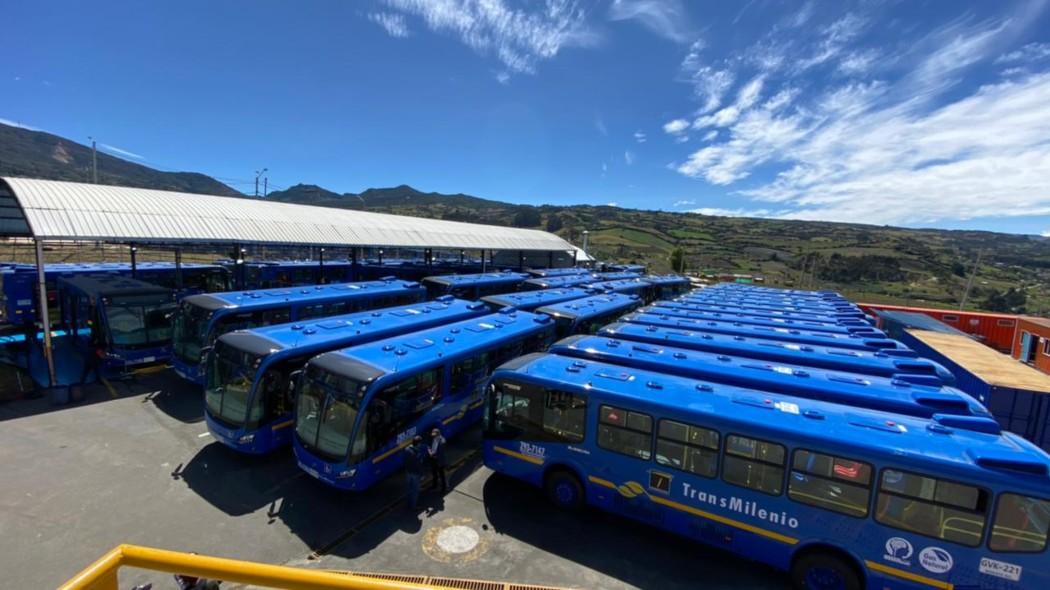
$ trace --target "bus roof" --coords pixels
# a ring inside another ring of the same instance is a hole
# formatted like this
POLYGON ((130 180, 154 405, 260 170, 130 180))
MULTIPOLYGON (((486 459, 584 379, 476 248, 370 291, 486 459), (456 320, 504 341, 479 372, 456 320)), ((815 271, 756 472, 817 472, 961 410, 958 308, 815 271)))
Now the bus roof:
POLYGON ((326 317, 308 321, 287 323, 231 332, 218 337, 224 344, 255 352, 275 352, 281 350, 293 350, 299 353, 351 346, 358 342, 370 341, 388 337, 415 329, 421 329, 485 314, 489 310, 483 303, 466 301, 445 296, 434 301, 326 317))
POLYGON ((585 288, 603 290, 616 292, 619 291, 643 288, 652 284, 639 278, 631 278, 629 279, 606 280, 604 281, 594 282, 584 285, 585 288))
POLYGON ((503 365, 492 377, 525 376, 574 388, 586 395, 598 392, 606 403, 630 403, 640 410, 661 410, 679 417, 685 414, 695 416, 699 422, 727 431, 738 430, 759 438, 788 439, 795 446, 818 443, 826 450, 846 455, 876 452, 898 461, 905 459, 963 475, 980 482, 1011 477, 1011 484, 1023 482, 1044 492, 1050 472, 1050 456, 1019 436, 1001 431, 992 418, 942 415, 926 419, 771 393, 642 370, 548 354, 532 354, 503 365))
POLYGON ((311 365, 343 374, 345 367, 363 364, 382 373, 393 373, 424 368, 443 362, 447 357, 455 355, 469 355, 478 349, 501 340, 508 340, 540 331, 551 322, 547 316, 513 310, 504 311, 425 330, 415 332, 321 354, 310 361, 311 365))
POLYGON ((869 323, 858 321, 852 325, 844 325, 830 318, 819 320, 763 316, 744 313, 733 313, 684 309, 651 305, 640 309, 639 313, 649 313, 669 317, 676 317, 692 319, 702 321, 720 321, 751 325, 775 326, 822 332, 829 332, 847 334, 859 334, 864 333, 882 336, 880 331, 869 323))
POLYGON ((296 287, 263 289, 192 295, 183 299, 185 303, 211 310, 218 309, 241 309, 264 308, 280 303, 292 301, 301 302, 323 302, 327 300, 342 300, 376 295, 383 293, 394 293, 410 290, 421 290, 419 283, 399 280, 382 280, 296 287))
POLYGON ((630 279, 641 278, 641 274, 639 272, 627 271, 614 271, 612 272, 602 272, 596 273, 596 276, 603 281, 621 280, 630 279))
POLYGON ((566 267, 562 268, 531 268, 526 270, 527 273, 534 277, 546 277, 565 276, 582 274, 586 274, 590 272, 588 269, 576 267, 566 267))
POLYGON ((938 413, 977 416, 990 416, 989 411, 968 394, 943 385, 936 379, 921 379, 915 384, 905 375, 890 377, 865 375, 743 357, 736 357, 653 344, 625 341, 603 336, 577 335, 558 341, 549 350, 553 353, 620 365, 632 366, 655 371, 855 406, 917 416, 928 417, 938 413))
POLYGON ((76 275, 59 277, 58 282, 60 289, 73 291, 94 297, 107 296, 117 294, 171 294, 173 290, 118 274, 78 274, 76 275))
POLYGON ((509 283, 519 283, 530 277, 527 273, 507 272, 492 273, 462 274, 442 275, 425 277, 423 281, 451 286, 480 285, 500 284, 509 283))
POLYGON ((541 277, 525 280, 523 284, 543 289, 559 287, 564 288, 582 285, 595 281, 595 275, 588 273, 580 273, 582 274, 567 275, 551 277, 541 277))
POLYGON ((512 307, 525 311, 530 311, 544 305, 579 299, 594 293, 586 289, 576 288, 562 288, 560 289, 550 289, 516 292, 483 297, 482 301, 501 307, 512 307))
POLYGON ((745 296, 735 296, 725 293, 711 294, 710 290, 705 289, 697 293, 691 293, 684 295, 682 299, 692 301, 731 304, 741 304, 767 306, 772 306, 780 308, 801 311, 847 312, 862 311, 850 302, 831 302, 820 300, 808 300, 745 296))
POLYGON ((816 311, 810 312, 803 312, 740 304, 707 303, 680 299, 661 300, 653 303, 656 307, 662 307, 700 311, 711 311, 723 313, 735 313, 766 317, 779 317, 820 321, 831 321, 841 323, 849 322, 855 324, 859 322, 870 325, 862 312, 851 313, 833 312, 828 313, 816 311))
POLYGON ((757 338, 761 338, 816 345, 865 350, 875 350, 905 348, 898 342, 888 338, 880 332, 873 334, 853 335, 757 325, 744 325, 726 321, 704 321, 685 318, 677 318, 647 313, 635 313, 623 316, 622 321, 664 327, 677 328, 694 331, 726 334, 757 338))
MULTIPOLYGON (((130 272, 131 268, 130 263, 122 262, 103 262, 99 263, 61 263, 47 264, 45 268, 46 274, 87 274, 112 272, 121 273, 130 272)), ((146 262, 137 262, 136 271, 148 271, 161 270, 174 272, 176 267, 173 262, 146 262)), ((222 266, 216 264, 184 263, 180 267, 185 271, 204 269, 213 269, 224 270, 222 266)), ((34 265, 19 265, 10 269, 19 272, 37 272, 34 265)))
POLYGON ((913 351, 904 348, 874 351, 855 350, 828 346, 818 346, 741 336, 694 332, 681 329, 617 322, 604 327, 599 334, 613 337, 730 355, 739 356, 874 375, 891 376, 902 374, 934 375, 946 384, 954 383, 955 377, 947 368, 926 359, 921 358, 913 351))
POLYGON ((629 309, 639 304, 639 296, 616 293, 605 293, 571 301, 547 305, 536 309, 536 313, 542 313, 555 318, 590 318, 613 312, 629 309))
POLYGON ((669 274, 667 275, 645 275, 640 278, 654 285, 689 285, 690 283, 689 278, 679 275, 669 274))

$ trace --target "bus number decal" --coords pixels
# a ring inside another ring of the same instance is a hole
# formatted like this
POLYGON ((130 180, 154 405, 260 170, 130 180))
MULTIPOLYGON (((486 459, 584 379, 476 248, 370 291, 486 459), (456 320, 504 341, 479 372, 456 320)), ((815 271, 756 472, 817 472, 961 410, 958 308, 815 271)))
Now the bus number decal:
POLYGON ((542 459, 545 458, 545 448, 537 445, 522 441, 520 444, 520 451, 522 454, 542 459))
POLYGON ((734 496, 722 496, 697 489, 686 482, 682 482, 682 494, 685 498, 704 504, 746 515, 774 524, 784 525, 794 529, 799 528, 799 522, 797 518, 790 516, 784 511, 777 512, 761 508, 758 502, 747 500, 734 496))
POLYGON ((418 429, 414 426, 401 433, 397 437, 397 444, 400 445, 407 440, 413 438, 416 434, 417 430, 418 429))
POLYGON ((1004 562, 985 557, 981 559, 979 566, 979 571, 984 574, 1009 580, 1016 582, 1020 581, 1022 573, 1022 567, 1017 565, 1004 562))

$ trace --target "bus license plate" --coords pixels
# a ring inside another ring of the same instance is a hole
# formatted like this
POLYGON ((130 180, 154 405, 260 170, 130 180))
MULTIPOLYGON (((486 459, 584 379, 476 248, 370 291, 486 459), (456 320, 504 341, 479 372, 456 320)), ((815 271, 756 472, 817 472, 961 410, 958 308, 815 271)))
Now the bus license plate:
POLYGON ((982 558, 979 567, 979 571, 984 574, 1009 580, 1017 582, 1021 579, 1022 567, 1020 566, 988 558, 982 558))
POLYGON ((309 467, 300 461, 298 464, 300 468, 316 479, 320 479, 320 475, 318 471, 309 467))

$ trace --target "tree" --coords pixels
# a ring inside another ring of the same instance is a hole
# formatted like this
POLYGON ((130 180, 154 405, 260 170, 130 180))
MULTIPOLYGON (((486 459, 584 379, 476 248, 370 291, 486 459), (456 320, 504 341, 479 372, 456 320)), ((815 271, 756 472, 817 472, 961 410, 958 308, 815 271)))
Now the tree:
POLYGON ((551 232, 556 232, 563 228, 563 222, 559 215, 551 215, 547 221, 546 227, 546 231, 551 232))
POLYGON ((685 273, 685 254, 683 248, 675 248, 670 255, 670 262, 672 270, 679 273, 685 273))
POLYGON ((1027 300, 1027 295, 1023 290, 1017 289, 1011 287, 1002 293, 992 290, 984 300, 981 306, 982 309, 993 312, 1020 313, 1024 313, 1027 300))
POLYGON ((542 221, 542 217, 536 208, 529 206, 522 206, 517 209, 513 218, 512 223, 515 227, 535 227, 540 225, 542 221))

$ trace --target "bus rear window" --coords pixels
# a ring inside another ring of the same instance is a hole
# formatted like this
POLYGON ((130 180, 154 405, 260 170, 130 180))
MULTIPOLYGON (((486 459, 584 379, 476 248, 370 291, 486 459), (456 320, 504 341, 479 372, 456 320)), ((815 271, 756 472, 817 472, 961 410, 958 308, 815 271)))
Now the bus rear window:
POLYGON ((652 418, 648 415, 610 406, 601 406, 600 410, 597 442, 600 447, 636 458, 647 460, 651 457, 652 435, 652 418))
POLYGON ((773 495, 778 495, 782 492, 786 449, 781 445, 766 441, 734 435, 728 435, 726 441, 723 478, 727 483, 773 495))
POLYGON ((882 475, 875 519, 879 522, 888 526, 968 546, 978 546, 983 535, 987 505, 987 492, 978 488, 887 468, 882 475))
POLYGON ((788 486, 788 494, 791 499, 801 503, 853 516, 862 517, 867 516, 870 494, 872 469, 870 465, 849 459, 798 449, 794 454, 792 471, 788 486))
POLYGON ((999 495, 998 504, 989 544, 991 550, 1001 552, 1028 553, 1040 552, 1046 547, 1050 522, 1050 501, 1008 493, 999 495))

